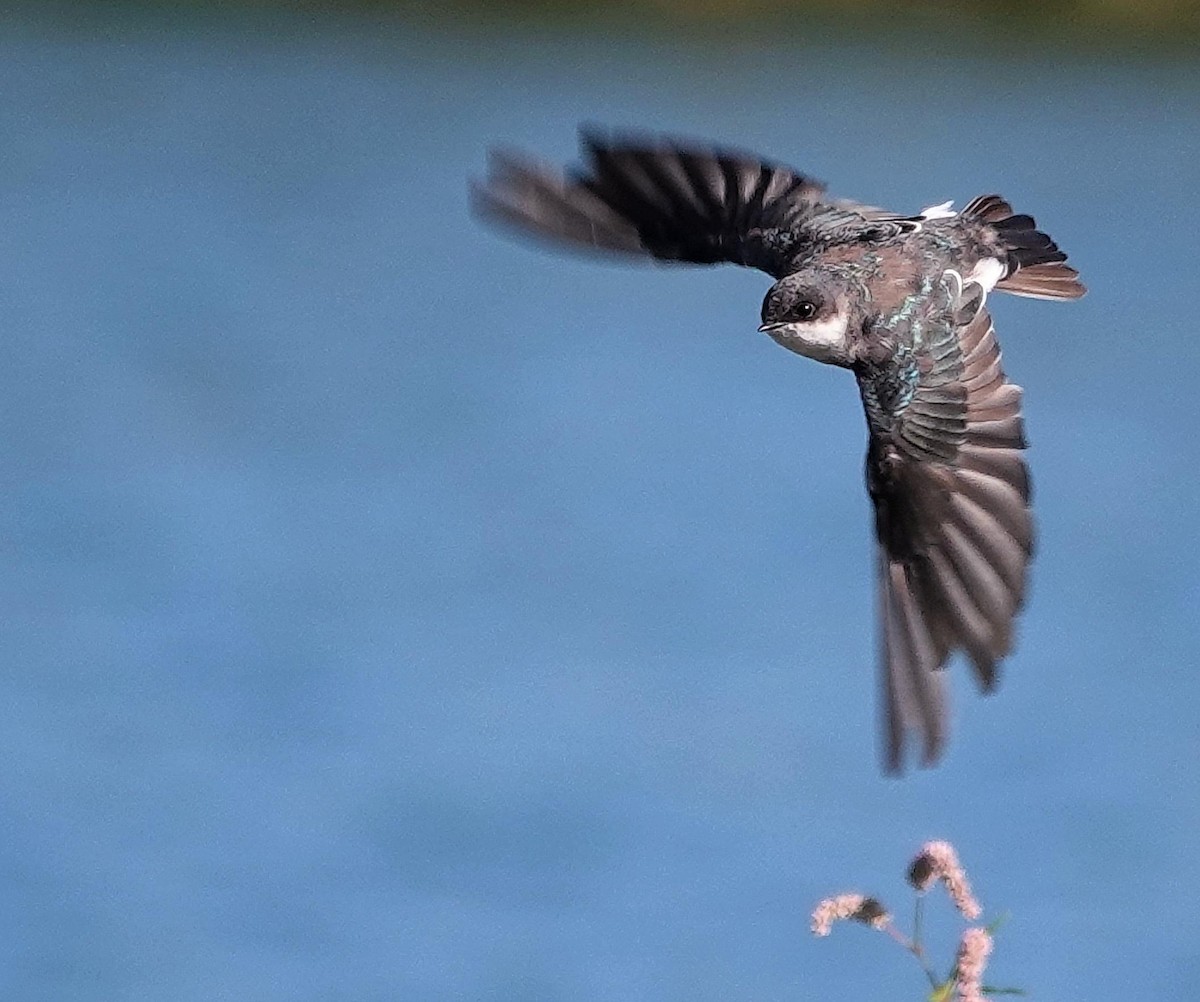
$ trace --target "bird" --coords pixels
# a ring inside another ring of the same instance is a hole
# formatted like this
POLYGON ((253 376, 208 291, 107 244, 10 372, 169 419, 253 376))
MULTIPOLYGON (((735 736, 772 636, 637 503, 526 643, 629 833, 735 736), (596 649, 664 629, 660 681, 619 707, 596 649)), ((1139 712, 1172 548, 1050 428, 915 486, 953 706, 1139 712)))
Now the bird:
POLYGON ((1015 621, 1025 600, 1035 539, 1020 387, 1007 379, 986 300, 994 290, 1047 300, 1074 300, 1087 291, 1054 240, 997 194, 978 196, 956 211, 950 201, 907 215, 827 195, 825 184, 791 168, 734 148, 653 133, 582 128, 582 165, 563 171, 522 153, 491 150, 486 178, 471 184, 470 201, 477 216, 562 247, 626 258, 697 264, 731 263, 761 270, 775 280, 763 299, 758 330, 792 352, 854 373, 867 424, 866 483, 874 514, 882 768, 900 775, 914 756, 924 768, 941 760, 948 740, 947 664, 957 652, 966 655, 982 693, 996 689, 1000 662, 1013 650, 1015 621))

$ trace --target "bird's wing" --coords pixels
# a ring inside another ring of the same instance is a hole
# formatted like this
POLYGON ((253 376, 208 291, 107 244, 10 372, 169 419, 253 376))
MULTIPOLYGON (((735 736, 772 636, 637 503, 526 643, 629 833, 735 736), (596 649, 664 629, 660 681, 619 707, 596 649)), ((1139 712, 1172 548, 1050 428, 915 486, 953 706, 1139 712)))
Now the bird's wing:
MULTIPOLYGON (((868 485, 875 508, 878 549, 886 769, 900 771, 908 734, 919 737, 924 765, 937 761, 946 739, 946 723, 942 669, 955 650, 963 650, 973 662, 980 686, 986 691, 995 686, 997 662, 1012 649, 1014 617, 1022 604, 1034 538, 1021 411, 1022 389, 1006 381, 990 315, 982 307, 982 289, 970 282, 964 294, 958 281, 948 309, 914 350, 913 383, 885 434, 872 433, 868 459, 868 485)), ((860 381, 870 421, 872 388, 860 381)))
POLYGON ((819 245, 862 239, 885 239, 911 224, 903 217, 855 203, 823 199, 824 185, 783 166, 774 165, 745 154, 649 136, 585 131, 582 137, 586 166, 567 174, 513 154, 492 153, 488 178, 473 187, 473 205, 481 215, 514 225, 530 234, 574 247, 696 263, 730 262, 754 267, 780 278, 796 258, 819 245))

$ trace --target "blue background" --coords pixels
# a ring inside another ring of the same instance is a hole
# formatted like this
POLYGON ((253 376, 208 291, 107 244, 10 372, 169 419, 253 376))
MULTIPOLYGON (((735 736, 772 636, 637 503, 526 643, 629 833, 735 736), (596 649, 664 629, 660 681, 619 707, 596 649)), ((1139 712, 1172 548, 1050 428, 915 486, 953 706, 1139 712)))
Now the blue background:
MULTIPOLYGON (((0 627, 5 698, 0 702, 0 993, 11 999, 306 999, 685 1000, 923 997, 917 966, 876 932, 851 926, 815 941, 807 921, 815 899, 842 889, 871 890, 906 917, 905 862, 926 837, 954 840, 991 915, 1009 911, 989 976, 1048 1000, 1183 998, 1200 980, 1198 506, 1196 267, 1200 78, 1196 65, 1057 53, 989 54, 988 46, 889 45, 840 33, 719 44, 556 30, 436 31, 413 22, 307 16, 82 21, 8 17, 0 42, 0 627), (891 782, 877 770, 870 520, 860 474, 865 430, 851 377, 784 352, 754 330, 766 278, 751 271, 620 266, 552 255, 504 239, 469 218, 465 184, 497 141, 567 161, 581 120, 668 130, 753 148, 830 181, 835 193, 903 210, 999 190, 1059 240, 1093 291, 1076 305, 993 298, 1008 373, 1025 388, 1040 537, 1031 598, 999 695, 983 701, 955 664, 955 736, 944 766, 891 782)), ((930 904, 936 956, 948 959, 957 926, 939 899, 930 904)))

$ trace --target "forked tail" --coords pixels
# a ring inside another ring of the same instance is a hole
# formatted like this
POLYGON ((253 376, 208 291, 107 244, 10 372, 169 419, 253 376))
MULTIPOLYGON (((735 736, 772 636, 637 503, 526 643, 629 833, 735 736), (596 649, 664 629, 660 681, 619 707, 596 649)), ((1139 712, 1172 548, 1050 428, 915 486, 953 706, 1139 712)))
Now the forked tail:
POLYGON ((1076 299, 1084 295, 1086 288, 1079 280, 1077 271, 1066 264, 1067 256, 1047 234, 1037 229, 1033 216, 1013 213, 1012 206, 998 195, 985 195, 972 200, 962 211, 962 216, 984 222, 995 238, 999 249, 1005 256, 1000 262, 1005 268, 1004 276, 996 283, 996 288, 1023 296, 1046 299, 1076 299))

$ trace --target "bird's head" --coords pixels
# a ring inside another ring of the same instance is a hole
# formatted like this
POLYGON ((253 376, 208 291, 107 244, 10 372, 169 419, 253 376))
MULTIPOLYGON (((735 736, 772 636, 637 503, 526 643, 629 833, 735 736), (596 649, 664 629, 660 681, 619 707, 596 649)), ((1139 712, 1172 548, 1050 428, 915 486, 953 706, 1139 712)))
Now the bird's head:
POLYGON ((801 272, 781 278, 768 292, 762 306, 762 323, 759 330, 767 333, 779 344, 795 352, 822 362, 844 366, 850 364, 849 335, 851 315, 851 298, 845 285, 836 276, 821 272, 801 272))

